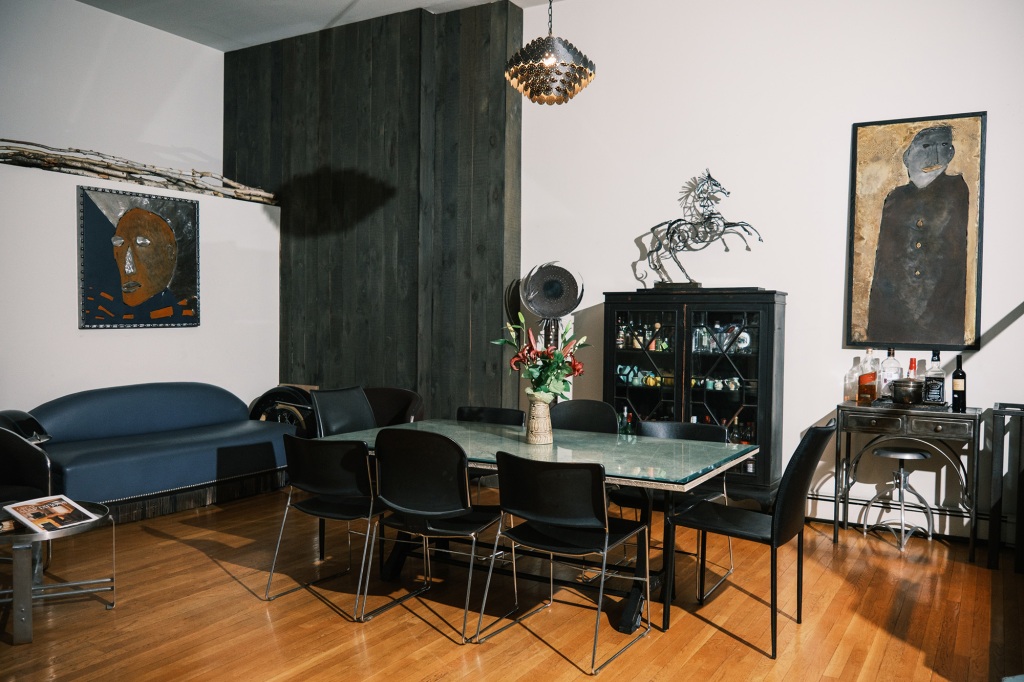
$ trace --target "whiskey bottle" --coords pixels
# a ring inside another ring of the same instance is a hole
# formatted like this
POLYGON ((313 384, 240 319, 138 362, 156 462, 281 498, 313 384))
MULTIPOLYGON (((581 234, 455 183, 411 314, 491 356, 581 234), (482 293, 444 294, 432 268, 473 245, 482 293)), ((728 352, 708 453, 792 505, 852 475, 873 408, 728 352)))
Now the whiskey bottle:
POLYGON ((924 394, 924 402, 932 404, 945 404, 945 373, 940 364, 940 355, 938 350, 933 350, 931 360, 928 365, 928 369, 925 375, 924 394))

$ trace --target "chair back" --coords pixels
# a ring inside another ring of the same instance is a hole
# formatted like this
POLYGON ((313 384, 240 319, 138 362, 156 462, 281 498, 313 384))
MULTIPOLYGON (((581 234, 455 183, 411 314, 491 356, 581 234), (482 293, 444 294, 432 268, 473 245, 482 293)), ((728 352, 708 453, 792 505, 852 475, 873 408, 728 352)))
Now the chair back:
POLYGON ((456 417, 457 421, 475 422, 522 427, 525 425, 526 415, 524 411, 510 408, 492 407, 462 406, 457 409, 456 417))
POLYGON ((424 406, 422 398, 417 392, 408 389, 389 387, 364 388, 365 395, 370 404, 378 427, 394 426, 399 424, 422 420, 424 416, 424 406))
POLYGON ((50 460, 46 452, 14 431, 0 427, 0 502, 20 501, 51 494, 52 490, 50 460))
POLYGON ((496 455, 500 492, 500 504, 502 511, 527 521, 576 529, 607 530, 607 502, 605 496, 605 473, 603 465, 595 463, 555 462, 525 459, 500 450, 496 455))
POLYGON ((310 392, 311 401, 315 417, 317 435, 321 437, 374 428, 377 426, 373 411, 365 393, 359 385, 344 388, 325 390, 314 390, 310 392))
POLYGON ((586 399, 572 399, 574 400, 559 401, 550 407, 550 417, 552 428, 557 429, 610 433, 614 434, 618 432, 618 417, 613 406, 602 401, 586 399))
POLYGON ((711 442, 720 442, 724 443, 728 441, 727 429, 720 425, 685 422, 667 421, 640 421, 638 435, 645 437, 692 440, 711 442))
POLYGON ((382 429, 376 437, 375 448, 377 471, 378 496, 392 511, 403 515, 413 529, 420 524, 427 525, 431 519, 449 518, 463 514, 471 510, 468 474, 468 459, 464 450, 455 441, 441 434, 407 429, 382 429))
POLYGON ((831 419, 825 426, 810 427, 805 433, 797 447, 784 472, 778 488, 772 522, 772 545, 778 547, 787 542, 798 534, 804 526, 806 514, 806 501, 815 470, 829 441, 835 433, 836 425, 835 419, 831 419))
POLYGON ((369 451, 366 443, 361 441, 327 440, 306 439, 286 434, 283 438, 286 456, 288 480, 291 485, 304 491, 317 495, 357 498, 373 496, 369 470, 369 451))

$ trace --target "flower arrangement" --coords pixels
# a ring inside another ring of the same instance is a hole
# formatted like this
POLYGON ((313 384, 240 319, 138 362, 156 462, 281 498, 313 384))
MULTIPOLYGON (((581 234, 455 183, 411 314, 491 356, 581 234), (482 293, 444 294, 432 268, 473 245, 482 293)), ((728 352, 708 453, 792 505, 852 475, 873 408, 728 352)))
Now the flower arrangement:
POLYGON ((516 371, 532 385, 525 392, 546 403, 550 403, 556 396, 565 399, 565 393, 570 387, 569 379, 583 374, 583 364, 575 356, 577 350, 588 346, 585 336, 578 340, 574 339, 571 325, 561 331, 560 346, 539 347, 532 328, 527 328, 523 314, 519 313, 519 325, 507 324, 506 329, 510 338, 503 338, 492 341, 493 344, 513 346, 517 351, 510 361, 510 373, 516 371))

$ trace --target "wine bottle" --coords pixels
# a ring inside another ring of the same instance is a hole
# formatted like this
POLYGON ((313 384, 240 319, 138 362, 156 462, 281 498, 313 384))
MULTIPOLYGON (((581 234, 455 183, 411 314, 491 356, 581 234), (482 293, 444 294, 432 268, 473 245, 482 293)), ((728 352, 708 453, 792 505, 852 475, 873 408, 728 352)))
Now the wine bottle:
POLYGON ((966 374, 962 367, 962 355, 958 355, 956 359, 956 368, 951 374, 952 382, 951 407, 952 412, 959 413, 966 413, 966 374))
POLYGON ((945 403, 945 373, 940 364, 940 355, 938 350, 933 350, 931 360, 928 365, 928 369, 925 375, 924 396, 924 402, 928 403, 941 405, 945 403))

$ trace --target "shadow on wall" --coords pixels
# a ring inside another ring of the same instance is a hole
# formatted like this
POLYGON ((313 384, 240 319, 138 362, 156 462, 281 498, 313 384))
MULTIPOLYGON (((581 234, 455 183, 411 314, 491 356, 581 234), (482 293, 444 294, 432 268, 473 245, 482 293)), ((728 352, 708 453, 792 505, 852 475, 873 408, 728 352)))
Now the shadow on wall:
POLYGON ((577 338, 587 337, 586 342, 591 345, 579 352, 578 358, 584 363, 584 373, 573 381, 573 398, 584 399, 603 400, 604 316, 604 304, 598 304, 593 306, 575 311, 571 317, 577 338))
POLYGON ((286 182, 274 192, 282 215, 282 227, 293 231, 305 226, 307 234, 313 235, 351 229, 384 206, 396 196, 398 190, 388 183, 354 169, 335 169, 323 166, 312 173, 295 177, 286 182))

